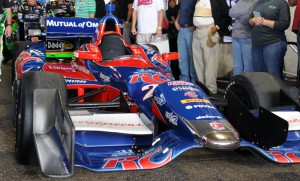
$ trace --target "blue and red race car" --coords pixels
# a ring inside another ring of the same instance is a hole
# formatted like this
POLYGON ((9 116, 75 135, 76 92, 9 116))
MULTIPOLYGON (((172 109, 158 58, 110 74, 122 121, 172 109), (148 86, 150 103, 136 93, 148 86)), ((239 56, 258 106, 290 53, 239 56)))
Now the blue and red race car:
POLYGON ((242 147, 249 148, 276 162, 289 163, 300 162, 298 125, 300 114, 291 97, 284 93, 280 94, 287 101, 277 101, 284 105, 273 110, 260 108, 263 103, 266 108, 274 107, 275 103, 269 103, 268 95, 273 91, 279 92, 270 98, 279 97, 280 90, 287 90, 270 75, 261 73, 257 74, 252 73, 236 77, 229 85, 226 92, 226 100, 220 101, 210 97, 196 84, 190 82, 174 80, 169 68, 169 61, 178 58, 178 53, 170 53, 160 54, 156 48, 151 45, 129 45, 124 41, 118 19, 108 10, 108 14, 101 21, 92 43, 82 45, 78 50, 74 51, 74 60, 59 58, 55 60, 47 58, 46 46, 43 42, 35 43, 25 48, 15 61, 15 78, 13 86, 14 108, 14 118, 16 125, 16 158, 19 163, 28 164, 38 162, 43 173, 50 177, 67 177, 73 174, 75 165, 96 171, 136 170, 157 168, 166 164, 188 149, 205 147, 210 149, 233 150, 242 147), (261 78, 273 85, 267 87, 273 90, 265 90, 263 96, 260 92, 265 86, 258 86, 256 80, 261 78), (105 31, 106 23, 109 19, 115 22, 115 31, 105 31))

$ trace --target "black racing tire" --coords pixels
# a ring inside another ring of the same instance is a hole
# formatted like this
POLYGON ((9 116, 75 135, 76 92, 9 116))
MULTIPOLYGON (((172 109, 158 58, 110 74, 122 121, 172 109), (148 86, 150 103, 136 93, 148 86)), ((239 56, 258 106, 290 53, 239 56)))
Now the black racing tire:
POLYGON ((285 87, 281 80, 277 78, 271 74, 263 72, 250 72, 252 73, 247 73, 233 77, 229 83, 225 91, 225 99, 228 98, 227 94, 230 89, 244 104, 247 108, 251 110, 258 109, 260 106, 265 108, 269 108, 279 106, 279 101, 280 89, 284 89, 285 87))
POLYGON ((37 159, 36 150, 34 145, 33 134, 33 94, 35 89, 58 89, 60 92, 62 98, 62 102, 65 107, 66 103, 67 93, 66 84, 64 79, 61 75, 53 73, 45 72, 29 72, 23 74, 19 87, 18 96, 19 98, 17 107, 16 134, 15 150, 16 158, 17 162, 23 164, 27 165, 31 164, 35 165, 37 163, 37 159))
POLYGON ((19 95, 20 96, 18 93, 19 89, 18 87, 19 85, 19 81, 14 81, 12 87, 12 101, 13 99, 12 108, 12 116, 14 123, 15 127, 16 126, 17 114, 17 107, 19 99, 19 95))
POLYGON ((16 41, 14 45, 14 47, 12 51, 12 86, 15 79, 15 63, 17 58, 22 51, 29 45, 33 44, 33 42, 27 41, 16 41))

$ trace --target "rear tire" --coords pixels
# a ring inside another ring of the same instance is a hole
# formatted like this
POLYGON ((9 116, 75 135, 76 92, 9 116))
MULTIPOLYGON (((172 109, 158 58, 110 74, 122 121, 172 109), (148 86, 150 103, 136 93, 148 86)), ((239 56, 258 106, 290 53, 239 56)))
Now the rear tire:
POLYGON ((18 163, 25 164, 37 164, 37 159, 36 150, 34 145, 33 134, 33 94, 35 89, 58 89, 61 94, 63 104, 66 105, 66 99, 67 95, 66 84, 64 79, 61 75, 53 73, 43 72, 27 72, 29 73, 24 73, 18 88, 18 94, 16 97, 20 99, 18 99, 16 108, 17 114, 15 122, 16 122, 16 136, 15 149, 16 159, 18 163))

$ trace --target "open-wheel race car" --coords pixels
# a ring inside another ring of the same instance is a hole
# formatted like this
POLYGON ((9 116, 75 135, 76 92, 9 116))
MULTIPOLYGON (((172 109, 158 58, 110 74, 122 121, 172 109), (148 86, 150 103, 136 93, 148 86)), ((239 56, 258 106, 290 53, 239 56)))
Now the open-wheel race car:
POLYGON ((252 73, 237 77, 229 85, 226 92, 226 100, 220 102, 210 98, 204 91, 205 87, 189 82, 175 80, 169 70, 169 60, 178 59, 178 53, 170 53, 160 54, 156 48, 150 45, 129 45, 124 41, 118 20, 110 11, 114 8, 110 3, 108 7, 108 13, 101 21, 92 43, 82 45, 78 50, 74 51, 75 60, 54 59, 47 59, 46 47, 43 42, 34 43, 27 47, 19 55, 15 61, 15 79, 13 85, 13 110, 16 127, 16 157, 18 162, 24 164, 30 164, 38 162, 44 175, 51 177, 67 177, 73 175, 75 166, 83 167, 93 171, 137 170, 158 168, 166 164, 188 149, 205 147, 210 149, 227 150, 233 150, 242 147, 249 148, 263 155, 274 162, 300 162, 298 128, 291 129, 287 120, 291 120, 290 125, 299 122, 299 113, 293 97, 285 94, 288 90, 273 77, 263 73, 258 74, 252 73), (105 31, 105 27, 108 20, 115 21, 115 31, 105 31), (260 106, 277 106, 276 111, 261 108, 260 106), (273 104, 273 99, 279 97, 286 101, 277 100, 273 104), (257 80, 266 85, 257 85, 257 80), (291 116, 286 118, 286 114, 291 116), (221 109, 226 116, 222 114, 221 109))

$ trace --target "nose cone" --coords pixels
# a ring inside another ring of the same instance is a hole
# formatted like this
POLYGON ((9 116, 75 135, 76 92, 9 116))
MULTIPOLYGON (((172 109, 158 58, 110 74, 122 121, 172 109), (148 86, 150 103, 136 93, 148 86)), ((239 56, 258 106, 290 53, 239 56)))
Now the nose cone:
POLYGON ((239 143, 240 143, 238 136, 233 132, 227 131, 219 131, 215 132, 212 132, 202 137, 203 142, 204 142, 203 146, 212 149, 235 149, 239 147, 239 143))

